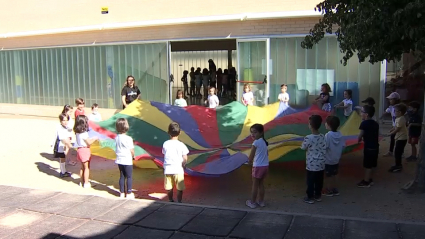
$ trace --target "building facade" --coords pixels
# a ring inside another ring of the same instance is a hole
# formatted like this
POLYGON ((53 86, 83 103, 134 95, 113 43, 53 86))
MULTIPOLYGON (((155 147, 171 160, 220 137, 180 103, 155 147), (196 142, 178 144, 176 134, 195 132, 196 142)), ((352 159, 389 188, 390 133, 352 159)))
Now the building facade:
POLYGON ((254 87, 258 106, 276 101, 282 84, 287 84, 292 106, 305 107, 320 93, 320 84, 325 83, 332 85, 332 102, 342 101, 344 89, 353 89, 353 99, 356 105, 362 99, 372 95, 381 106, 386 68, 386 64, 359 63, 355 56, 345 67, 341 63, 342 56, 335 37, 328 36, 310 51, 299 46, 303 38, 320 18, 320 13, 313 11, 318 0, 293 1, 289 0, 271 0, 260 4, 253 0, 215 1, 212 7, 209 2, 191 0, 179 1, 143 1, 129 0, 124 2, 95 0, 91 1, 79 0, 62 3, 52 0, 46 0, 35 4, 29 1, 21 6, 12 6, 5 3, 0 11, 0 103, 24 107, 30 105, 60 106, 72 103, 76 97, 85 98, 87 106, 97 102, 102 108, 120 109, 120 91, 127 75, 133 75, 142 92, 141 99, 169 103, 173 97, 173 89, 178 83, 182 70, 189 70, 191 65, 195 67, 211 58, 221 62, 223 68, 234 66, 238 73, 239 87, 249 81, 254 87), (189 45, 187 49, 179 48, 179 43, 189 45), (101 14, 102 8, 108 10, 108 14, 101 14), (174 83, 169 82, 173 75, 174 83), (268 83, 262 84, 264 78, 268 83))

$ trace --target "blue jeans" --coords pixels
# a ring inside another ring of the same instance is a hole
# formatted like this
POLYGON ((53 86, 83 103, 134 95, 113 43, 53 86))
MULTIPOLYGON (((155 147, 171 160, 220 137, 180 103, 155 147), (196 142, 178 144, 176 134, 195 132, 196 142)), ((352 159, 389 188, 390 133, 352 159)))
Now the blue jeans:
POLYGON ((124 165, 118 164, 118 166, 120 173, 120 177, 119 181, 120 191, 122 193, 126 193, 128 194, 132 192, 132 179, 133 165, 124 165), (126 180, 126 184, 125 186, 125 182, 126 180), (127 190, 124 189, 126 188, 127 190))

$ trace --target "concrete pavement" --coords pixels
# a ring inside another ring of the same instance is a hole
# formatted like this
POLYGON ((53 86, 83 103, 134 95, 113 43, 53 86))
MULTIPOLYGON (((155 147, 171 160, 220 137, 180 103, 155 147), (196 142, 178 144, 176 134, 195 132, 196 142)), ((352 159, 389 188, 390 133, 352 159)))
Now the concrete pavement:
POLYGON ((286 214, 261 210, 237 210, 229 208, 221 208, 143 200, 131 200, 113 199, 87 195, 80 195, 33 189, 5 186, 0 186, 0 238, 146 238, 153 239, 157 238, 188 239, 225 238, 293 239, 310 238, 318 239, 323 238, 329 239, 344 238, 350 239, 375 238, 389 239, 394 238, 414 239, 425 238, 425 224, 421 223, 396 222, 372 220, 367 220, 359 218, 341 218, 317 215, 299 214, 286 214))

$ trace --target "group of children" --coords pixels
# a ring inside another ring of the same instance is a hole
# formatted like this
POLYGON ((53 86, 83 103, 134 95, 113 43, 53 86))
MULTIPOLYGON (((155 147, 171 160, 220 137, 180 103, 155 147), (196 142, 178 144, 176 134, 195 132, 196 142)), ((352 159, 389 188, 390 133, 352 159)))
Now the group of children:
POLYGON ((234 94, 236 87, 236 69, 233 67, 229 69, 224 69, 224 71, 220 68, 216 71, 205 68, 202 71, 199 66, 196 70, 192 66, 189 73, 187 70, 183 71, 183 75, 181 79, 183 83, 184 88, 183 93, 183 98, 187 98, 186 96, 196 97, 201 99, 203 95, 205 100, 208 94, 208 90, 211 86, 218 90, 217 95, 228 97, 234 94), (203 89, 203 94, 201 94, 201 86, 203 89))
MULTIPOLYGON (((306 150, 306 162, 307 184, 306 196, 303 201, 310 204, 322 201, 322 195, 329 196, 336 196, 340 194, 337 185, 336 177, 339 170, 339 162, 346 143, 338 129, 341 123, 337 116, 331 115, 325 119, 325 126, 328 132, 324 135, 319 132, 323 119, 318 115, 312 115, 309 119, 309 127, 311 134, 306 136, 301 145, 301 149, 306 150)), ((88 138, 88 122, 89 118, 85 116, 84 107, 84 100, 78 98, 76 102, 77 108, 75 112, 75 125, 70 116, 73 108, 66 104, 62 113, 59 117, 61 124, 57 131, 57 136, 55 146, 55 157, 60 159, 61 170, 60 177, 71 176, 65 169, 65 161, 66 155, 71 148, 72 128, 76 135, 77 158, 81 163, 80 177, 82 181, 80 185, 84 187, 90 187, 89 179, 90 163, 90 147, 98 138, 88 138)), ((398 172, 402 170, 402 156, 407 142, 412 146, 412 155, 406 159, 410 161, 416 160, 416 145, 419 140, 422 125, 421 118, 418 113, 420 104, 416 102, 411 102, 408 107, 400 102, 400 96, 394 91, 388 97, 390 105, 386 111, 392 115, 393 127, 388 134, 391 138, 390 149, 386 156, 395 155, 395 165, 390 168, 389 172, 398 172)), ((180 125, 173 121, 167 129, 171 139, 164 142, 162 150, 164 157, 164 187, 167 192, 169 201, 174 201, 173 192, 173 184, 177 190, 177 201, 181 203, 184 189, 184 169, 186 165, 189 151, 185 144, 178 140, 180 133, 180 125)), ((361 187, 369 187, 373 185, 373 171, 377 166, 380 132, 378 123, 375 118, 374 98, 369 97, 363 101, 363 106, 353 108, 361 115, 362 121, 359 127, 360 133, 358 137, 358 142, 364 142, 363 159, 364 177, 356 186, 361 187)), ((245 202, 249 208, 265 207, 264 199, 265 193, 264 180, 268 172, 269 161, 268 156, 268 143, 264 137, 264 126, 260 124, 255 124, 250 127, 251 136, 254 139, 248 161, 252 166, 252 185, 251 198, 245 202)), ((130 129, 126 119, 121 118, 116 121, 116 160, 120 173, 120 197, 134 198, 132 191, 132 175, 134 155, 134 142, 126 133, 130 129)), ((333 107, 329 104, 329 97, 330 88, 328 84, 324 84, 320 95, 315 101, 322 109, 329 112, 334 108, 344 109, 344 114, 347 118, 353 112, 352 90, 344 90, 344 100, 333 107)), ((215 108, 219 103, 215 91, 215 87, 210 87, 207 102, 211 108, 215 108)), ((253 100, 249 85, 244 85, 245 95, 241 98, 245 105, 250 105, 253 100)), ((278 98, 283 103, 288 105, 289 99, 286 85, 281 85, 281 93, 278 98)), ((179 91, 175 104, 181 106, 186 106, 183 92, 179 91)), ((101 119, 97 111, 98 107, 96 103, 92 107, 93 112, 89 120, 97 120, 101 119)))

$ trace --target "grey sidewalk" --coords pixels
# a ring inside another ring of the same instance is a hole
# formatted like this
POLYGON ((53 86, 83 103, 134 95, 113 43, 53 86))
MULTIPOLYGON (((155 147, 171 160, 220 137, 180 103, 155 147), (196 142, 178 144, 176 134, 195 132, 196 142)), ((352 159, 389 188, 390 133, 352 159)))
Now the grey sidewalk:
POLYGON ((348 218, 333 218, 322 216, 281 214, 277 212, 269 212, 261 210, 239 210, 157 202, 146 200, 124 200, 103 198, 94 196, 78 195, 5 186, 0 186, 0 238, 129 238, 145 238, 149 239, 162 238, 182 239, 229 238, 291 239, 312 238, 316 239, 351 238, 355 239, 370 238, 402 238, 406 239, 425 238, 425 228, 424 224, 376 221, 348 218))

